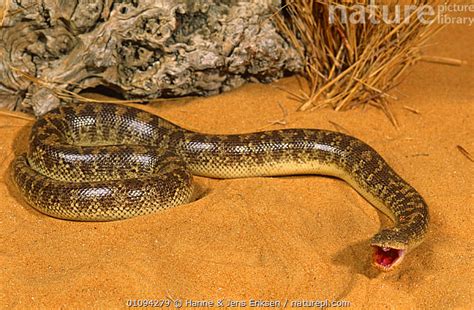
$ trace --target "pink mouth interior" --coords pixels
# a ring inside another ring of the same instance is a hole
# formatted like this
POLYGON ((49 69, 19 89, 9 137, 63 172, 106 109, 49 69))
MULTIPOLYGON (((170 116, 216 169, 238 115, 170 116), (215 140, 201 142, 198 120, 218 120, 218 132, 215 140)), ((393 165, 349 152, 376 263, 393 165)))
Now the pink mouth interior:
POLYGON ((384 247, 374 246, 374 252, 373 256, 374 262, 380 268, 385 270, 389 270, 402 258, 404 254, 404 250, 384 247))

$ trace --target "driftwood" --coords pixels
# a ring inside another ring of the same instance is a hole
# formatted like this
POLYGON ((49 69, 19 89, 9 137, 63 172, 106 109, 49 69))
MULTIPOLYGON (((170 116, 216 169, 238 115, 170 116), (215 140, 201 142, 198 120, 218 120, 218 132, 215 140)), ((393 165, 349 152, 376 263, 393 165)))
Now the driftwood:
POLYGON ((144 0, 38 0, 34 1, 6 0, 5 14, 0 32, 0 106, 42 114, 59 104, 58 89, 75 93, 102 85, 115 91, 126 99, 135 98, 146 100, 158 98, 192 95, 210 95, 235 88, 250 80, 269 82, 287 73, 296 72, 302 70, 302 62, 299 55, 280 34, 271 17, 281 4, 279 0, 240 1, 236 0, 165 0, 158 1, 144 0))

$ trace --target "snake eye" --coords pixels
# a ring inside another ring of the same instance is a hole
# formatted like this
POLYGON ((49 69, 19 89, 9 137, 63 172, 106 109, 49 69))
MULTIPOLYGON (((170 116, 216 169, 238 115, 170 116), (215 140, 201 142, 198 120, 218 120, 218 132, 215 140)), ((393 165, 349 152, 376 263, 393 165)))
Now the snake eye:
POLYGON ((405 254, 405 250, 385 247, 374 246, 373 261, 374 265, 380 269, 384 271, 388 271, 392 269, 401 262, 405 254))

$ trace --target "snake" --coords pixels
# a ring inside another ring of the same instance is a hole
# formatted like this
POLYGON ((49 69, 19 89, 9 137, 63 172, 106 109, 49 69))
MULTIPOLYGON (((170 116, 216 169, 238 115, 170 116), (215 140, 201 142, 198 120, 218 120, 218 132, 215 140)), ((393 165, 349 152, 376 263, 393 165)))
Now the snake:
POLYGON ((31 129, 28 151, 17 156, 12 163, 12 178, 27 203, 39 211, 52 217, 76 221, 113 221, 148 214, 191 202, 193 193, 193 175, 222 179, 270 176, 301 175, 325 175, 339 178, 345 181, 370 203, 393 221, 392 227, 381 228, 369 241, 373 249, 372 264, 383 271, 390 271, 400 264, 407 253, 420 244, 427 234, 429 221, 428 207, 421 195, 395 172, 372 147, 358 139, 340 132, 318 129, 282 129, 240 134, 205 134, 183 128, 163 118, 135 107, 109 103, 69 103, 61 105, 37 118, 31 129))

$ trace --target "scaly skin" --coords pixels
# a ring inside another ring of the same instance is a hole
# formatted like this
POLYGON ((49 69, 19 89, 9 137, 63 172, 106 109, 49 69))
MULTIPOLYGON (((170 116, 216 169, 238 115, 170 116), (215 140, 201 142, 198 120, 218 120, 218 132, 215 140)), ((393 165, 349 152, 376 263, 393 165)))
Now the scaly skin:
POLYGON ((216 178, 232 178, 302 174, 319 174, 339 177, 348 183, 377 208, 394 221, 394 226, 380 231, 370 240, 374 250, 374 265, 384 271, 391 270, 400 263, 407 252, 421 243, 427 231, 429 220, 428 207, 418 192, 393 171, 378 153, 365 143, 353 137, 340 133, 315 129, 289 129, 234 135, 213 135, 194 132, 179 127, 159 117, 138 109, 111 104, 87 104, 62 106, 39 118, 32 128, 29 152, 16 158, 13 164, 13 179, 29 203, 39 211, 54 217, 72 220, 91 221, 117 220, 150 213, 185 203, 191 199, 192 189, 192 174, 216 178))

